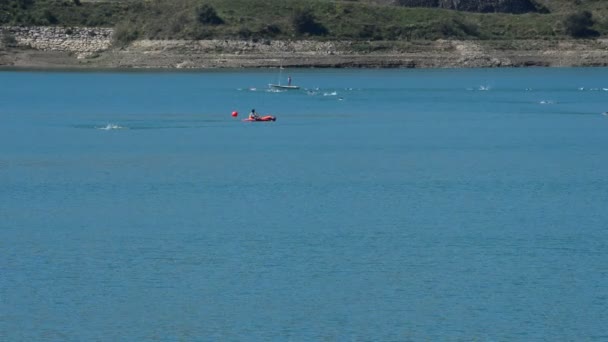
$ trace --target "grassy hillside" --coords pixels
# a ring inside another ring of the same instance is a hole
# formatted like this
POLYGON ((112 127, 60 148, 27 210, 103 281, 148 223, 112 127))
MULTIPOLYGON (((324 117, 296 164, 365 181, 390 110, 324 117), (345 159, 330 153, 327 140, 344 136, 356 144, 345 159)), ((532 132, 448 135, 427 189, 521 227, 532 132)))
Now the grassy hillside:
POLYGON ((72 0, 0 0, 0 25, 36 25, 89 26, 103 26, 108 27, 113 26, 119 21, 124 20, 134 14, 133 9, 135 3, 128 1, 118 1, 88 2, 82 1, 79 6, 72 0))
POLYGON ((417 40, 447 38, 474 39, 550 39, 568 36, 569 32, 564 24, 567 16, 585 10, 592 11, 595 22, 591 29, 600 35, 608 35, 608 0, 536 0, 549 9, 550 13, 544 14, 532 13, 516 15, 510 14, 484 14, 425 8, 406 8, 380 4, 371 0, 332 1, 326 0, 145 0, 99 1, 49 0, 0 0, 0 25, 21 25, 106 26, 117 27, 117 41, 124 42, 138 38, 162 39, 243 38, 257 38, 387 40, 417 40))

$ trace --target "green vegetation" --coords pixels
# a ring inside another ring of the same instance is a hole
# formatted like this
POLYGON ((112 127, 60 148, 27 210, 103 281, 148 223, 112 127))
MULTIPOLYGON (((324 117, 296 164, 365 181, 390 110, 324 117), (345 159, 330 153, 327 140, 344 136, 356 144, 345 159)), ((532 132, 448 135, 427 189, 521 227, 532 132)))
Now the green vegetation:
POLYGON ((219 17, 216 12, 214 8, 208 4, 204 4, 197 9, 197 18, 199 23, 205 25, 219 25, 224 24, 224 20, 219 17))
POLYGON ((125 44, 138 38, 157 39, 203 39, 207 38, 288 39, 313 39, 330 40, 335 39, 391 41, 430 40, 445 38, 501 40, 522 39, 552 39, 562 37, 583 37, 608 34, 608 2, 601 0, 535 0, 547 13, 508 14, 494 13, 476 13, 428 8, 407 8, 381 4, 376 0, 179 0, 125 0, 121 1, 51 0, 0 0, 0 25, 43 25, 116 27, 115 39, 117 44, 125 44), (588 17, 579 13, 593 14, 588 17))
POLYGON ((595 36, 597 36, 599 33, 591 28, 594 24, 592 13, 588 11, 582 11, 584 12, 577 13, 570 15, 566 18, 565 23, 566 32, 574 37, 581 38, 595 36))
POLYGON ((327 28, 322 24, 318 22, 314 14, 311 9, 305 8, 307 9, 300 9, 295 12, 292 18, 292 24, 294 29, 296 33, 302 35, 306 34, 311 35, 324 35, 328 34, 327 28))
POLYGON ((15 38, 12 34, 6 32, 1 35, 0 36, 0 46, 7 47, 15 47, 17 46, 17 42, 15 38))
POLYGON ((0 25, 37 25, 41 26, 48 25, 77 26, 102 26, 106 27, 113 26, 120 21, 124 20, 136 13, 133 9, 135 3, 120 2, 82 3, 80 1, 68 0, 0 0, 0 25))

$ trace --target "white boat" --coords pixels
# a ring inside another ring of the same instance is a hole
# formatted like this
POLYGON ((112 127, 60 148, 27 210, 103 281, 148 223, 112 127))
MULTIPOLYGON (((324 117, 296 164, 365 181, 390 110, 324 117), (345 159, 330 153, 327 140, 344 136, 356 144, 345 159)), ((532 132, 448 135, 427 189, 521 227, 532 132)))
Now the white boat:
POLYGON ((270 87, 273 88, 281 89, 292 90, 300 89, 300 87, 298 86, 289 85, 273 84, 269 84, 270 87))
POLYGON ((287 85, 282 85, 281 82, 284 67, 283 69, 282 63, 279 69, 278 84, 271 83, 269 86, 271 88, 287 90, 296 90, 301 88, 299 86, 291 85, 291 78, 290 76, 288 81, 289 81, 287 85))

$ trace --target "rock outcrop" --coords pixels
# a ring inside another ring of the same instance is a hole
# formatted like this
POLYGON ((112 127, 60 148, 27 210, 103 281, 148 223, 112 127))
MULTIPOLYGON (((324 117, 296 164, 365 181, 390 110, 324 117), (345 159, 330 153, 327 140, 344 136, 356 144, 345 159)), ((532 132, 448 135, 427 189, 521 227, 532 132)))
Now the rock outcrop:
POLYGON ((113 29, 107 28, 94 28, 74 27, 70 28, 58 27, 0 27, 0 34, 13 36, 17 46, 26 47, 38 50, 47 51, 63 51, 77 54, 80 57, 85 57, 92 54, 109 49, 112 42, 113 29))
POLYGON ((407 7, 422 7, 441 8, 464 11, 479 12, 485 13, 494 12, 500 12, 518 14, 532 12, 537 12, 541 7, 536 4, 533 0, 390 0, 390 2, 396 5, 407 7))

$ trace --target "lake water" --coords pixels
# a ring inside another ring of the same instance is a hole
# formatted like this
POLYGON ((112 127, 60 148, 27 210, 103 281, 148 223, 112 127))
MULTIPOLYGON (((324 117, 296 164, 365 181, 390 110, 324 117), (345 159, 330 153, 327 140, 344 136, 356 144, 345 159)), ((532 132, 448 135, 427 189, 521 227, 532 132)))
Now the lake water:
POLYGON ((251 340, 255 341, 560 340, 608 340, 608 115, 608 68, 589 69, 413 70, 285 70, 303 90, 271 93, 266 84, 277 81, 277 70, 182 73, 84 73, 0 72, 0 341, 124 341, 251 340), (251 109, 278 116, 273 123, 240 122, 251 109), (229 114, 238 109, 238 120, 229 114))

